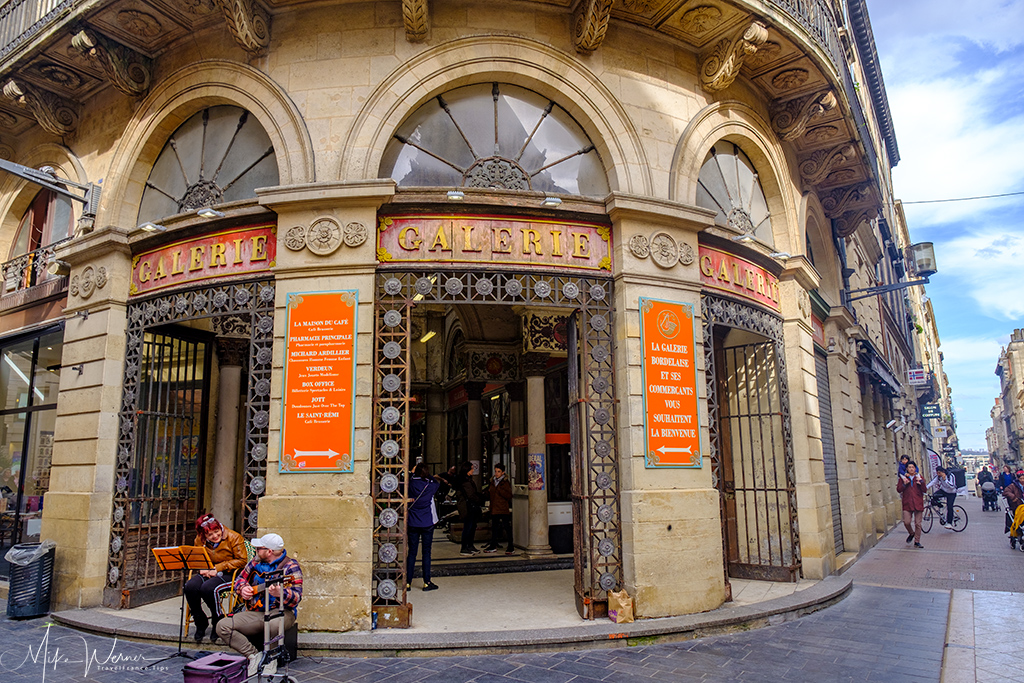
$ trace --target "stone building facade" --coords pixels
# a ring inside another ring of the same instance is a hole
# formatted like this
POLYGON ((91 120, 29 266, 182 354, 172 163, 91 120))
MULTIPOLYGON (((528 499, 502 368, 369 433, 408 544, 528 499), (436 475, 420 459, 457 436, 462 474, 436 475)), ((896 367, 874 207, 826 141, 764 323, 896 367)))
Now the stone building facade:
POLYGON ((986 431, 987 444, 996 466, 1001 469, 1003 465, 1008 465, 1015 471, 1021 467, 1021 442, 1024 436, 1024 373, 1024 330, 1015 329, 1011 334, 1009 343, 1001 351, 995 370, 1000 382, 1000 395, 996 398, 991 414, 993 426, 986 431))
POLYGON ((900 452, 923 461, 924 423, 906 371, 923 363, 906 297, 870 288, 908 281, 906 221, 894 214, 889 172, 899 156, 864 1, 628 0, 301 2, 114 0, 82 4, 13 0, 1 18, 0 157, 103 192, 94 213, 22 176, 6 175, 0 188, 0 241, 11 246, 10 304, 0 316, 3 349, 30 338, 35 366, 60 379, 39 392, 8 392, 10 414, 46 412, 53 425, 24 452, 52 445, 44 496, 21 485, 13 539, 41 535, 58 543, 55 607, 143 604, 177 589, 148 563, 149 547, 187 542, 191 519, 208 509, 248 535, 269 529, 282 534, 306 571, 302 628, 340 631, 410 621, 405 571, 405 471, 420 459, 435 473, 468 460, 478 472, 506 463, 515 482, 514 541, 529 557, 546 557, 567 527, 575 566, 574 596, 582 618, 601 614, 608 589, 628 589, 642 618, 714 610, 730 598, 729 577, 791 580, 829 576, 874 543, 900 515, 892 477, 900 452), (54 266, 37 280, 19 280, 25 260, 54 266), (59 363, 42 353, 52 329, 61 335, 59 363))

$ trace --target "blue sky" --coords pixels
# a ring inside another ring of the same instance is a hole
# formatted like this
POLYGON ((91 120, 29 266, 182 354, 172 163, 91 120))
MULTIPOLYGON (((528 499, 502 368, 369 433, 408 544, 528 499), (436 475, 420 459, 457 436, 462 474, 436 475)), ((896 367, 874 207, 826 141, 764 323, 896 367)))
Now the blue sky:
MULTIPOLYGON (((902 160, 893 171, 894 195, 905 202, 1024 192, 1024 31, 1024 1, 1009 0, 868 0, 869 11, 902 160)), ((1011 331, 1024 325, 1024 196, 997 199, 905 206, 912 241, 934 241, 939 272, 927 287, 937 318, 945 369, 951 386, 961 448, 985 448, 985 429, 991 425, 989 414, 1000 388, 994 372, 1000 349, 1008 343, 1011 331)))

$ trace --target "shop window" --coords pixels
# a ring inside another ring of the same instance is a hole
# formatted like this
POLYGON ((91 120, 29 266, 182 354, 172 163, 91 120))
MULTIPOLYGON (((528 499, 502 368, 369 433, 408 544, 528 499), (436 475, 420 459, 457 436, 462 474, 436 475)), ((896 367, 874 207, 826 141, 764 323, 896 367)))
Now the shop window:
POLYGON ((529 90, 508 84, 491 83, 461 87, 434 98, 414 112, 398 129, 385 151, 381 166, 381 177, 393 177, 400 186, 466 187, 545 192, 604 197, 609 191, 603 164, 594 146, 582 128, 567 112, 553 101, 529 90))
POLYGON ((171 136, 157 158, 144 189, 138 220, 142 222, 223 203, 253 198, 256 188, 278 185, 279 177, 275 151, 268 135, 256 119, 243 109, 232 106, 214 106, 197 113, 184 122, 171 136))
POLYGON ((769 247, 774 245, 770 213, 757 172, 747 156, 736 144, 721 140, 710 151, 699 173, 697 193, 697 205, 716 211, 715 224, 733 232, 750 235, 769 247))

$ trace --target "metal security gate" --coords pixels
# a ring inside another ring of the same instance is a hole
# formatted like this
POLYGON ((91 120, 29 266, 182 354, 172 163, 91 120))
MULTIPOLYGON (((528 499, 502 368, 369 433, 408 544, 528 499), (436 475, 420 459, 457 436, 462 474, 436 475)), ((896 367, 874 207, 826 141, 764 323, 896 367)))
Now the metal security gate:
POLYGON ((209 340, 199 340, 185 328, 144 333, 139 384, 136 447, 137 476, 130 478, 124 509, 127 519, 124 541, 123 586, 134 594, 135 603, 150 602, 177 594, 180 575, 159 570, 150 548, 184 544, 197 514, 197 502, 202 499, 202 464, 205 454, 210 383, 211 350, 209 340))
POLYGON ((170 577, 152 567, 151 547, 191 542, 188 530, 196 515, 195 501, 201 492, 192 495, 181 478, 185 468, 165 467, 194 449, 196 462, 201 458, 205 437, 195 440, 191 428, 208 413, 191 394, 195 382, 209 376, 209 360, 204 360, 202 375, 185 374, 201 354, 206 359, 211 351, 181 345, 172 339, 187 339, 186 333, 170 333, 168 326, 186 321, 215 318, 249 334, 249 362, 241 532, 251 536, 258 528, 257 505, 265 490, 273 343, 275 290, 272 279, 200 287, 128 303, 126 350, 108 551, 107 581, 103 599, 106 606, 127 608, 143 604, 177 591, 181 577, 170 577))
POLYGON ((724 298, 702 295, 702 307, 709 402, 709 428, 711 432, 713 478, 720 491, 724 548, 727 576, 739 578, 796 581, 800 573, 800 553, 795 496, 791 430, 785 376, 781 321, 773 315, 724 298), (767 341, 725 348, 723 342, 729 327, 756 333, 767 341))
POLYGON ((843 536, 839 489, 831 404, 831 398, 828 371, 827 357, 816 353, 815 358, 821 434, 822 440, 824 475, 829 488, 835 551, 837 555, 845 550, 843 536))
POLYGON ((377 627, 408 627, 410 612, 405 585, 407 473, 409 466, 410 328, 412 307, 417 303, 534 305, 575 311, 569 366, 577 373, 572 382, 573 497, 577 607, 589 619, 600 614, 607 592, 622 586, 621 532, 613 365, 612 284, 611 279, 539 273, 379 270, 377 277, 375 310, 373 471, 370 482, 374 508, 374 542, 372 598, 377 627))

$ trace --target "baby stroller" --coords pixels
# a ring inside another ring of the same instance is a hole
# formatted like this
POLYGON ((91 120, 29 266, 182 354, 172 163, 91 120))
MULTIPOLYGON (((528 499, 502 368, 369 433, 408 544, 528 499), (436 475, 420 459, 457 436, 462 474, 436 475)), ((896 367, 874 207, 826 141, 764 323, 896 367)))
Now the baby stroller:
POLYGON ((989 481, 981 484, 983 504, 983 511, 1000 511, 999 495, 994 482, 989 481))

